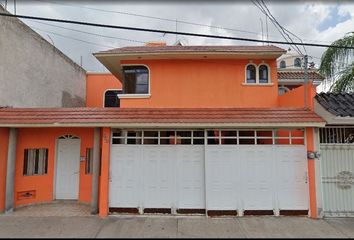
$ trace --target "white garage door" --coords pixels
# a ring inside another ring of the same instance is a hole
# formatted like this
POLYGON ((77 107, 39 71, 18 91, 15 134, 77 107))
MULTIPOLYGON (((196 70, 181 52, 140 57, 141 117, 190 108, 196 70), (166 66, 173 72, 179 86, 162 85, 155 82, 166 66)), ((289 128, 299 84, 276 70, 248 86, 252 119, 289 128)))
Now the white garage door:
POLYGON ((111 154, 109 206, 116 208, 165 208, 188 209, 205 209, 204 176, 204 146, 159 146, 137 145, 112 145, 111 154))
POLYGON ((152 208, 191 209, 226 210, 308 210, 307 161, 303 130, 264 130, 260 131, 248 130, 168 131, 135 130, 114 132, 111 153, 109 205, 112 208, 138 208, 143 209, 152 208))

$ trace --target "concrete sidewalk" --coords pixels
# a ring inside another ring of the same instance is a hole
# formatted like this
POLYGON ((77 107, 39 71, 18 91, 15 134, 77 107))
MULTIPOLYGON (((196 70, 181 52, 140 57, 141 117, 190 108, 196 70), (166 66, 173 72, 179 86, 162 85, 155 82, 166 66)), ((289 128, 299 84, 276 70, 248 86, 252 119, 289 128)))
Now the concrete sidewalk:
POLYGON ((304 217, 249 217, 227 218, 210 218, 194 216, 189 217, 185 216, 176 217, 172 216, 111 216, 105 219, 93 216, 87 217, 33 217, 0 215, 0 238, 20 238, 24 237, 31 238, 42 238, 46 237, 57 238, 69 237, 78 238, 133 238, 131 237, 139 238, 143 237, 150 238, 170 237, 175 238, 215 238, 219 237, 246 238, 260 237, 275 238, 285 237, 294 238, 341 238, 354 237, 354 218, 315 220, 304 217))

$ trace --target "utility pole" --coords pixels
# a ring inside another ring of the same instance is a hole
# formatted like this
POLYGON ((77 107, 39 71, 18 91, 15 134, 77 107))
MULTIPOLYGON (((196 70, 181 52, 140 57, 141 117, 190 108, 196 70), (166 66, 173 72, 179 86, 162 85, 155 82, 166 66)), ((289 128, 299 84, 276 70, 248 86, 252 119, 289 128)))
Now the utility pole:
POLYGON ((308 61, 308 56, 306 55, 304 55, 304 106, 307 110, 308 106, 307 92, 308 78, 308 67, 307 69, 308 61))

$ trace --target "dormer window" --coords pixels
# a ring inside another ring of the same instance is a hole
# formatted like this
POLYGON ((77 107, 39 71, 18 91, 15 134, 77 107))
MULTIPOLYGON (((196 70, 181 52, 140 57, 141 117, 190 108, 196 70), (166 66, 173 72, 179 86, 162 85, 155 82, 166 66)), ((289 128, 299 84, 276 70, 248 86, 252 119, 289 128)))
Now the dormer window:
POLYGON ((269 82, 268 75, 268 67, 265 65, 260 65, 259 68, 259 83, 267 83, 269 82))
POLYGON ((256 66, 252 64, 249 64, 246 68, 246 83, 256 83, 256 66))
POLYGON ((147 67, 139 65, 139 66, 135 65, 133 66, 123 66, 123 73, 124 77, 123 82, 123 94, 149 94, 149 71, 147 67))
POLYGON ((294 67, 301 67, 301 62, 300 58, 295 58, 294 61, 294 67))

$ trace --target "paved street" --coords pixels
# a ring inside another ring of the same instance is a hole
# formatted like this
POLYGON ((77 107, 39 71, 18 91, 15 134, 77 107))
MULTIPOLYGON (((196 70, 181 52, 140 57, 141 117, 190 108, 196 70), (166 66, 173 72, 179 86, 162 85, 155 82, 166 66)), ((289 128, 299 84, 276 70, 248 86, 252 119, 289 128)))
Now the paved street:
POLYGON ((0 215, 0 238, 37 237, 73 237, 78 238, 83 237, 96 238, 150 237, 148 238, 161 237, 195 238, 206 237, 238 237, 242 238, 259 237, 281 237, 316 238, 320 237, 333 238, 337 238, 354 237, 354 219, 338 219, 312 220, 305 217, 253 217, 223 218, 207 218, 199 216, 182 216, 178 217, 170 216, 111 216, 105 219, 101 219, 95 216, 56 217, 52 216, 44 217, 35 217, 12 215, 0 215))

